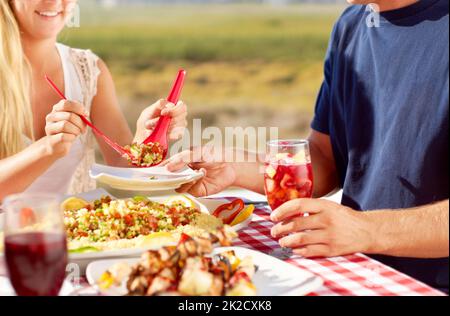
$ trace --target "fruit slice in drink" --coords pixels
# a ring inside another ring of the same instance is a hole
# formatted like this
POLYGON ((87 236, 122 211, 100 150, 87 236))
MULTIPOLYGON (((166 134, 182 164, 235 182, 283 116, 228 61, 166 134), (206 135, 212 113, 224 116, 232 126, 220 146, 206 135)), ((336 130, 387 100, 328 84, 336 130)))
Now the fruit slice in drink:
POLYGON ((313 182, 312 163, 298 163, 294 161, 292 163, 286 164, 286 160, 282 159, 281 161, 273 162, 266 164, 265 181, 265 188, 269 204, 273 210, 277 208, 288 201, 299 198, 308 198, 312 196, 313 182))

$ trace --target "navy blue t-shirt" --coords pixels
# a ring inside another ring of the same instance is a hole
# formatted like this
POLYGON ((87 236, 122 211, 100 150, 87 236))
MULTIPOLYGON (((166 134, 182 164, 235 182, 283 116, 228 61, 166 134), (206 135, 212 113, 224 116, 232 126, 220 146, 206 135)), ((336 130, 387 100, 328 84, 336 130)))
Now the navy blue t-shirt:
MULTIPOLYGON (((325 64, 325 79, 318 98, 312 128, 330 136, 343 194, 342 203, 357 210, 394 209, 409 208, 449 199, 448 137, 449 115, 449 0, 423 0, 405 8, 381 13, 379 27, 368 27, 374 25, 369 17, 373 13, 365 6, 352 6, 346 10, 334 28, 325 64)), ((431 285, 448 291, 448 258, 430 259, 397 258, 384 256, 373 257, 431 285)))

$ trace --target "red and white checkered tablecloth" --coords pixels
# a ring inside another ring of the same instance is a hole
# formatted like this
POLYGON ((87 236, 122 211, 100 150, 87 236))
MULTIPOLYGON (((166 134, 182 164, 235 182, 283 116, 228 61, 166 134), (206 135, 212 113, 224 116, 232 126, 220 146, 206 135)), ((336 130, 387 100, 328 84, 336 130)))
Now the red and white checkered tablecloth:
MULTIPOLYGON (((324 281, 324 286, 309 295, 314 296, 434 296, 440 296, 445 294, 362 254, 349 255, 351 256, 312 260, 294 256, 286 260, 288 262, 300 268, 305 269, 321 277, 324 281)), ((264 207, 258 207, 255 211, 252 221, 247 228, 240 231, 238 240, 233 245, 244 247, 268 253, 280 248, 277 242, 270 236, 270 230, 273 225, 269 218, 270 210, 264 207)), ((77 280, 77 288, 86 295, 95 295, 95 291, 90 294, 89 286, 85 279, 77 280)), ((0 259, 0 275, 4 274, 4 264, 0 259)))

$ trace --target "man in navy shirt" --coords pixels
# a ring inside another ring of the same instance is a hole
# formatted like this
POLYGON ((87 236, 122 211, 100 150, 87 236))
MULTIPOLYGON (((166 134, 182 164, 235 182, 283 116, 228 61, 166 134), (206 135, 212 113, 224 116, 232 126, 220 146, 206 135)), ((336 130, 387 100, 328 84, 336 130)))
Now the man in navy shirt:
MULTIPOLYGON (((286 203, 273 212, 271 218, 276 224, 272 230, 273 237, 281 237, 280 246, 294 248, 294 253, 307 257, 337 256, 358 252, 363 252, 434 287, 448 291, 449 221, 448 135, 449 103, 449 0, 353 0, 354 5, 348 8, 334 27, 325 63, 325 78, 319 94, 309 139, 314 170, 314 196, 321 197, 339 188, 343 189, 342 205, 320 199, 297 199, 286 203), (378 11, 371 10, 367 3, 374 3, 373 8, 378 11), (309 217, 295 216, 307 212, 309 217)), ((218 163, 211 159, 218 150, 209 148, 195 149, 204 155, 189 166, 205 171, 207 175, 201 181, 187 185, 181 189, 196 195, 212 194, 233 184, 263 193, 263 178, 259 172, 259 165, 254 163, 218 163)), ((193 153, 183 153, 169 162, 168 169, 178 169, 193 153)))

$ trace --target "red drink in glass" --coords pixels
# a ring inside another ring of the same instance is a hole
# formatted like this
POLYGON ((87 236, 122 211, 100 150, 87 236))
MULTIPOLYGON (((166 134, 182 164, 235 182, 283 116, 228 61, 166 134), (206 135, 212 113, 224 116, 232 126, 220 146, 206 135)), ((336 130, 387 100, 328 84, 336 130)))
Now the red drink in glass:
POLYGON ((293 164, 287 165, 274 162, 266 164, 265 185, 266 193, 270 207, 274 210, 286 202, 298 198, 309 198, 312 196, 313 184, 313 176, 311 163, 301 164, 293 164))
POLYGON ((5 254, 10 280, 17 294, 21 296, 57 296, 65 278, 65 271, 67 263, 67 245, 65 234, 50 233, 32 232, 30 233, 21 233, 14 235, 10 235, 5 238, 5 254))
POLYGON ((68 258, 67 253, 67 241, 59 197, 51 194, 25 194, 7 196, 4 202, 5 210, 4 240, 5 260, 10 281, 17 294, 23 296, 54 296, 58 295, 64 281, 68 258))
POLYGON ((305 140, 280 140, 276 141, 272 141, 268 143, 268 152, 265 167, 265 189, 269 205, 274 210, 288 201, 300 198, 308 198, 312 197, 313 191, 313 172, 310 158, 309 147, 309 143, 305 140))

